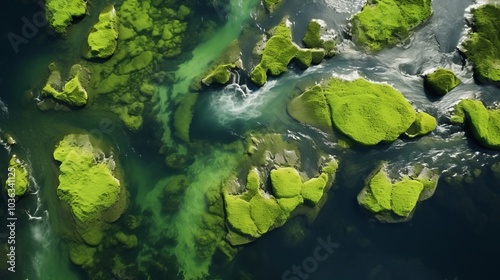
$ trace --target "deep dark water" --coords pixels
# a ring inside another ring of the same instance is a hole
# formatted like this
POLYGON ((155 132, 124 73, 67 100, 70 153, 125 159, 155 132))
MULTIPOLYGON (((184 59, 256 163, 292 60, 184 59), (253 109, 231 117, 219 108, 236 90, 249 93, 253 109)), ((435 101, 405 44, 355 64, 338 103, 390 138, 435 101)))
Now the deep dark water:
MULTIPOLYGON (((460 99, 477 94, 488 104, 500 100, 500 89, 489 86, 479 86, 474 83, 470 67, 464 67, 455 49, 465 30, 464 11, 473 1, 457 1, 435 0, 433 17, 415 32, 408 45, 387 49, 375 55, 361 54, 348 40, 340 47, 341 51, 337 56, 305 71, 293 67, 281 77, 271 79, 264 89, 256 89, 247 97, 239 97, 226 88, 215 88, 203 92, 198 103, 192 127, 192 137, 216 144, 228 143, 242 138, 246 132, 264 130, 288 133, 306 141, 311 138, 318 148, 335 155, 340 162, 337 178, 329 194, 329 199, 314 222, 310 224, 302 217, 297 217, 245 247, 230 264, 214 261, 210 271, 213 277, 225 279, 278 279, 313 255, 319 239, 332 241, 340 245, 311 272, 303 271, 311 279, 494 279, 499 275, 500 247, 498 236, 500 232, 499 180, 491 173, 490 166, 499 161, 497 152, 480 148, 470 137, 469 133, 443 123, 447 110, 460 99), (413 141, 399 140, 392 144, 371 148, 343 149, 334 145, 330 139, 316 130, 296 123, 286 113, 286 103, 303 88, 333 74, 343 76, 359 75, 375 81, 386 81, 402 92, 415 106, 441 118, 439 129, 428 136, 413 141), (420 204, 411 221, 401 224, 381 224, 360 209, 356 202, 356 195, 363 186, 365 178, 381 160, 386 160, 401 168, 413 163, 423 163, 440 169, 443 173, 434 197, 420 204), (438 65, 454 68, 464 83, 441 100, 429 99, 423 91, 418 75, 438 65), (453 181, 457 176, 470 174, 475 169, 481 169, 481 175, 461 182, 453 181), (294 243, 294 233, 304 237, 294 243)), ((7 106, 9 112, 0 112, 0 129, 14 135, 19 144, 12 151, 27 156, 35 180, 40 188, 39 194, 29 194, 18 203, 18 272, 14 275, 0 271, 0 279, 88 279, 83 271, 70 264, 64 244, 54 229, 58 222, 47 217, 56 217, 57 168, 52 165, 51 149, 64 134, 95 130, 103 119, 111 120, 114 130, 101 136, 104 142, 111 143, 124 169, 127 186, 133 200, 127 214, 143 214, 144 200, 160 179, 184 172, 165 168, 163 155, 158 152, 161 146, 159 127, 152 116, 147 117, 144 130, 136 134, 127 131, 113 114, 99 110, 79 110, 75 112, 40 112, 31 100, 30 90, 43 81, 47 74, 46 65, 59 58, 61 50, 68 50, 64 41, 50 36, 43 27, 34 38, 20 46, 18 55, 14 53, 6 36, 9 31, 19 33, 22 16, 30 17, 41 9, 32 1, 15 1, 1 12, 0 100, 7 106), (25 210, 33 216, 45 217, 41 220, 29 220, 25 210)), ((272 27, 286 14, 294 24, 294 41, 299 42, 305 31, 304 25, 312 18, 322 18, 340 34, 346 27, 346 20, 361 1, 310 1, 287 0, 271 18, 261 17, 252 20, 244 27, 254 31, 272 27)), ((160 225, 150 225, 137 233, 140 243, 147 243, 150 233, 161 229, 160 225)), ((157 270, 154 279, 174 279, 176 273, 157 270)), ((0 170, 6 170, 8 154, 3 148, 0 152, 0 170)), ((139 248, 122 255, 131 260, 139 257, 139 248)), ((75 50, 64 59, 70 60, 80 50, 75 50)), ((243 51, 243 57, 249 57, 249 48, 243 51)), ((5 215, 3 205, 0 217, 5 215)))

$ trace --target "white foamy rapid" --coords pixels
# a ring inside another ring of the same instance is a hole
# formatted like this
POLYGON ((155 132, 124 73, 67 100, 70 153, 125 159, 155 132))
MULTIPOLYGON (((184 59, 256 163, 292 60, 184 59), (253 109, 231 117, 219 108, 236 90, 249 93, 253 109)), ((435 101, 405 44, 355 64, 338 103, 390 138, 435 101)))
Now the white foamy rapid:
POLYGON ((210 94, 210 105, 219 122, 223 125, 226 125, 232 121, 242 119, 248 120, 256 118, 262 115, 262 107, 271 99, 273 93, 270 92, 275 85, 277 81, 273 80, 268 82, 262 87, 257 90, 253 91, 249 89, 244 85, 242 86, 236 83, 233 83, 225 87, 221 90, 210 94))

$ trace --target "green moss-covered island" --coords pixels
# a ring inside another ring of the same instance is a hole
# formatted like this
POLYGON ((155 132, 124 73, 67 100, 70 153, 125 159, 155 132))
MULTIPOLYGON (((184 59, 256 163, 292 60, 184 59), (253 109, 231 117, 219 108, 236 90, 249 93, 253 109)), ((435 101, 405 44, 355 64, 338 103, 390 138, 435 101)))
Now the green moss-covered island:
POLYGON ((66 33, 67 29, 75 18, 81 17, 85 15, 87 10, 87 0, 45 0, 45 6, 47 11, 47 15, 48 21, 51 26, 57 33, 64 34, 66 33))
POLYGON ((279 7, 284 0, 264 0, 263 3, 268 12, 270 13, 274 12, 275 9, 279 7))
POLYGON ((425 200, 431 197, 435 190, 439 177, 436 172, 427 168, 419 166, 413 168, 410 174, 399 180, 394 181, 388 176, 388 164, 384 163, 368 177, 366 185, 358 195, 357 198, 359 205, 373 213, 378 220, 385 222, 404 222, 409 220, 418 202, 425 200))
POLYGON ((325 36, 321 38, 315 38, 319 42, 313 42, 307 38, 320 36, 318 30, 310 31, 305 40, 315 46, 309 49, 299 47, 292 41, 291 22, 285 17, 280 24, 270 31, 270 36, 265 43, 263 48, 260 52, 260 61, 252 70, 250 74, 251 81, 258 86, 262 86, 266 83, 268 75, 277 76, 285 72, 293 59, 301 68, 308 68, 312 63, 317 64, 324 60, 325 55, 333 56, 335 47, 333 39, 325 36))
POLYGON ((403 95, 392 87, 386 84, 373 83, 361 78, 350 81, 333 78, 326 83, 312 87, 291 101, 288 107, 288 111, 291 116, 300 122, 318 127, 326 131, 331 131, 331 125, 356 142, 368 146, 384 142, 392 142, 409 129, 415 123, 409 134, 427 134, 436 127, 430 116, 421 114, 417 119, 417 114, 409 102, 405 99, 403 95))
POLYGON ((54 62, 49 65, 50 75, 45 85, 42 89, 42 96, 51 97, 60 102, 67 105, 80 107, 87 105, 88 95, 87 91, 90 75, 88 69, 79 64, 76 64, 72 66, 69 72, 69 78, 67 82, 63 83, 62 81, 61 74, 58 67, 54 62))
POLYGON ((89 59, 94 58, 107 58, 111 56, 115 51, 117 46, 118 32, 118 20, 116 12, 114 6, 109 6, 100 13, 98 21, 93 27, 87 39, 83 54, 85 58, 89 59))
POLYGON ((391 46, 395 45, 399 42, 406 40, 409 36, 411 31, 431 15, 432 11, 432 0, 414 0, 410 1, 400 0, 369 0, 360 12, 353 16, 351 20, 351 29, 353 41, 359 44, 370 51, 378 51, 387 46, 391 46))
POLYGON ((464 99, 455 106, 455 112, 451 119, 452 123, 465 124, 469 127, 477 141, 482 145, 488 148, 496 149, 500 149, 500 109, 488 109, 482 102, 478 100, 464 99))
POLYGON ((461 83, 460 78, 459 80, 451 70, 440 68, 424 76, 424 88, 434 95, 439 96, 443 96, 449 92, 461 83))
POLYGON ((9 197, 20 197, 24 195, 28 189, 29 185, 29 175, 28 170, 26 164, 22 161, 14 154, 10 159, 8 168, 7 179, 5 183, 5 189, 9 197))
MULTIPOLYGON (((306 33, 303 39, 304 44, 308 48, 319 48, 324 50, 326 57, 331 57, 335 55, 336 42, 335 41, 336 35, 332 30, 328 30, 326 23, 322 20, 318 19, 314 19, 309 22, 306 33)), ((313 58, 313 63, 319 63, 314 60, 313 58)))
POLYGON ((488 82, 500 83, 500 39, 498 35, 500 31, 500 22, 497 17, 500 13, 500 7, 497 5, 489 4, 473 8, 471 11, 473 17, 472 22, 472 31, 462 45, 463 49, 462 50, 472 64, 478 77, 482 80, 488 82))
POLYGON ((104 153, 92 144, 88 135, 80 134, 71 134, 66 136, 59 142, 54 151, 53 156, 56 161, 60 163, 59 168, 59 185, 57 189, 57 197, 69 207, 73 220, 66 225, 71 233, 67 238, 70 242, 70 257, 73 262, 84 267, 89 266, 93 263, 93 256, 96 252, 96 247, 102 242, 110 225, 120 217, 127 207, 128 194, 122 183, 116 177, 116 164, 112 156, 106 157, 104 153))

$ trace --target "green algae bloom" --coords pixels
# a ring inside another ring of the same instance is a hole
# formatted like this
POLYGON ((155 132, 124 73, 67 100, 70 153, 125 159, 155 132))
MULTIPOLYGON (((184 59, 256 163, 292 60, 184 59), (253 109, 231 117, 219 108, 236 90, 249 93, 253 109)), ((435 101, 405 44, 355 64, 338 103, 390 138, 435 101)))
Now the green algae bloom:
POLYGON ((194 106, 198 97, 198 93, 191 93, 186 95, 179 106, 176 110, 174 116, 174 126, 176 134, 180 139, 188 143, 190 139, 189 135, 190 127, 194 112, 194 106))
POLYGON ((455 107, 455 113, 450 120, 455 123, 466 124, 468 125, 477 141, 482 145, 488 148, 496 149, 500 149, 500 109, 487 109, 481 101, 466 99, 459 102, 455 107))
POLYGON ((10 197, 19 197, 25 194, 29 186, 29 176, 26 164, 14 155, 13 155, 9 162, 8 172, 8 176, 5 185, 5 189, 10 197), (12 191, 8 190, 14 190, 12 191))
POLYGON ((46 8, 48 21, 53 29, 58 33, 65 34, 69 25, 70 25, 74 18, 81 17, 86 14, 87 6, 87 0, 46 0, 45 6, 46 8))
POLYGON ((387 46, 392 46, 407 39, 411 30, 418 26, 419 24, 430 16, 432 12, 432 5, 431 0, 414 0, 410 1, 402 0, 369 0, 360 12, 355 15, 351 20, 353 41, 358 43, 370 51, 378 51, 387 46))
POLYGON ((359 79, 348 81, 333 77, 328 83, 321 86, 315 86, 292 100, 288 107, 289 114, 300 122, 317 126, 325 131, 329 131, 331 117, 331 124, 351 139, 363 145, 375 145, 381 142, 393 142, 413 124, 417 115, 415 111, 402 94, 387 84, 372 83, 364 79, 359 79))
POLYGON ((435 171, 417 166, 412 169, 411 174, 405 176, 400 180, 393 182, 387 173, 387 165, 384 163, 370 175, 367 184, 358 195, 357 198, 359 205, 373 213, 378 220, 386 222, 403 222, 409 220, 418 202, 428 199, 432 196, 437 185, 439 177, 435 171))
POLYGON ((445 69, 440 68, 432 73, 425 75, 424 80, 424 87, 431 93, 438 96, 441 96, 446 94, 457 86, 462 82, 457 78, 452 71, 445 69))
POLYGON ((110 6, 102 11, 99 15, 98 22, 93 26, 91 31, 87 39, 87 44, 84 53, 84 57, 88 59, 95 58, 107 58, 111 56, 115 51, 117 46, 118 32, 118 21, 114 7, 110 6))
POLYGON ((56 64, 54 63, 49 64, 50 75, 45 85, 42 90, 42 94, 45 96, 50 96, 59 101, 68 105, 81 107, 87 105, 88 95, 87 90, 89 78, 89 70, 79 64, 76 64, 71 67, 69 75, 70 77, 68 81, 62 87, 61 74, 56 64))
POLYGON ((415 121, 405 133, 408 137, 413 138, 418 136, 425 135, 435 130, 437 126, 437 120, 432 116, 424 112, 418 112, 415 121))
POLYGON ((500 7, 496 5, 486 5, 472 9, 473 20, 472 25, 472 32, 463 44, 465 54, 474 67, 477 75, 484 80, 491 82, 500 82, 500 38, 498 35, 500 31, 500 22, 499 17, 500 11, 500 7))

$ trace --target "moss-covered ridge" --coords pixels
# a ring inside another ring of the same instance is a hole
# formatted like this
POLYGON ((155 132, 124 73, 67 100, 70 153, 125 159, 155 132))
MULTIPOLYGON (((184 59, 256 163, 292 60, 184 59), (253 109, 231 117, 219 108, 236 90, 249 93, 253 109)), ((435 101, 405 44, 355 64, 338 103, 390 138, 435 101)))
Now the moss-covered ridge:
POLYGON ((364 208, 375 214, 375 217, 381 221, 390 222, 403 222, 409 220, 418 202, 428 199, 433 195, 439 178, 435 171, 420 166, 414 167, 409 175, 403 176, 401 180, 393 181, 389 176, 387 170, 387 164, 384 163, 369 176, 366 185, 357 197, 358 203, 364 208))
POLYGON ((443 68, 439 68, 433 72, 428 74, 424 76, 424 87, 431 93, 438 96, 441 96, 446 94, 457 86, 462 82, 457 78, 452 71, 443 68))
POLYGON ((487 109, 483 103, 478 100, 464 99, 455 106, 455 112, 451 119, 452 122, 462 124, 467 124, 477 141, 482 145, 488 148, 496 149, 500 149, 500 109, 487 109))
POLYGON ((5 189, 9 197, 16 196, 14 197, 19 197, 25 194, 28 189, 29 185, 29 175, 27 165, 22 161, 15 155, 13 155, 10 160, 9 163, 7 179, 5 183, 5 189))
POLYGON ((58 144, 53 153, 54 159, 60 163, 59 185, 57 189, 57 195, 60 200, 68 204, 76 223, 75 230, 88 245, 97 246, 101 241, 108 223, 115 222, 126 209, 127 192, 115 175, 116 164, 112 157, 106 158, 102 152, 93 146, 88 135, 81 135, 71 134, 64 137, 58 144))
POLYGON ((269 13, 273 13, 275 9, 279 7, 284 0, 264 0, 263 2, 265 7, 269 13))
POLYGON ((65 34, 69 25, 70 25, 74 18, 81 17, 86 14, 87 6, 87 0, 45 0, 45 5, 47 13, 47 17, 48 21, 51 26, 56 32, 61 34, 65 34))
POLYGON ((63 85, 60 72, 56 63, 51 63, 49 66, 50 74, 46 83, 41 92, 44 96, 53 98, 67 105, 74 106, 84 106, 87 104, 88 96, 87 90, 89 81, 89 70, 79 64, 76 64, 72 66, 69 72, 69 79, 63 85))
POLYGON ((353 16, 351 20, 352 27, 351 29, 353 41, 363 46, 370 51, 378 51, 387 46, 391 46, 407 39, 412 29, 413 29, 430 16, 432 12, 432 5, 431 0, 369 0, 365 5, 360 12, 353 16))
POLYGON ((262 51, 260 62, 253 69, 250 74, 250 78, 255 85, 262 86, 267 80, 268 74, 275 76, 279 75, 285 72, 289 63, 294 59, 300 67, 305 68, 309 67, 313 63, 320 63, 325 56, 325 49, 320 48, 310 49, 299 48, 292 40, 291 25, 287 18, 284 18, 281 23, 270 32, 270 37, 267 41, 262 51))
POLYGON ((93 27, 87 39, 83 54, 85 58, 89 59, 92 58, 106 58, 110 57, 114 53, 117 46, 118 32, 118 20, 114 6, 109 6, 109 7, 100 12, 98 21, 93 27))
POLYGON ((361 78, 349 81, 338 78, 332 78, 326 84, 314 86, 292 100, 288 106, 288 111, 291 116, 302 123, 310 124, 328 132, 334 127, 354 141, 363 145, 375 145, 382 142, 392 142, 409 129, 415 121, 419 122, 408 134, 416 136, 430 132, 435 126, 430 124, 429 115, 421 115, 418 119, 415 111, 402 94, 387 84, 373 83, 361 78), (416 133, 414 128, 419 128, 416 133), (422 116, 427 117, 422 120, 422 116))
POLYGON ((249 170, 245 191, 239 194, 229 194, 226 189, 224 195, 225 209, 229 226, 228 241, 233 245, 239 245, 251 242, 266 233, 276 228, 281 227, 295 210, 299 206, 305 202, 315 206, 321 199, 328 184, 332 183, 337 167, 337 162, 333 159, 325 167, 320 175, 304 182, 296 169, 292 167, 280 167, 271 171, 270 176, 272 191, 271 193, 263 190, 259 172, 255 169, 249 170))
POLYGON ((498 5, 489 5, 491 4, 472 9, 473 20, 472 21, 472 31, 462 45, 464 49, 464 53, 467 57, 474 67, 476 74, 483 80, 491 82, 500 83, 500 36, 498 35, 500 31, 500 18, 499 20, 500 8, 498 5))

